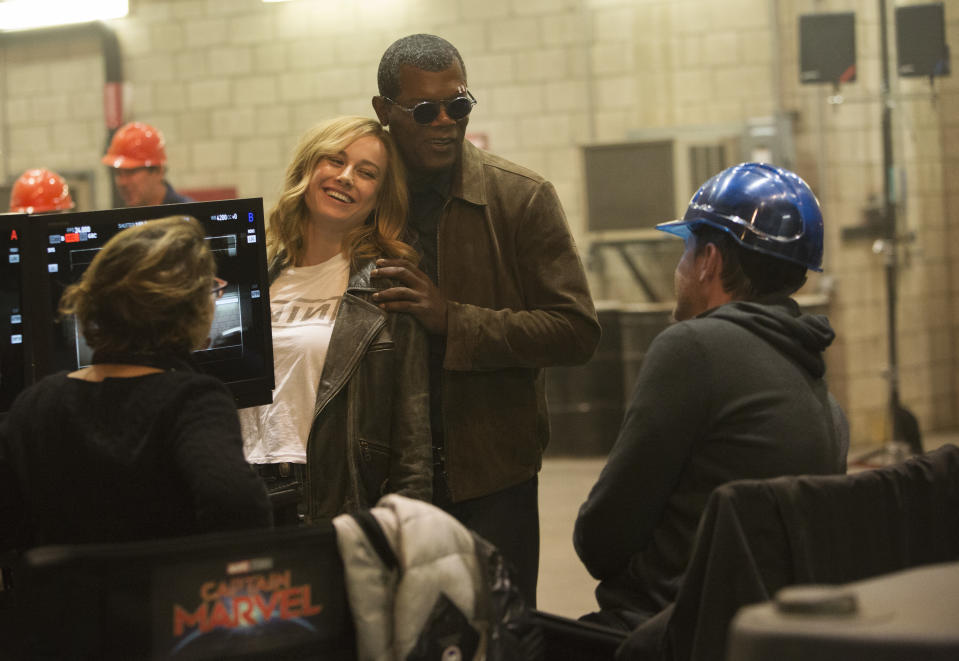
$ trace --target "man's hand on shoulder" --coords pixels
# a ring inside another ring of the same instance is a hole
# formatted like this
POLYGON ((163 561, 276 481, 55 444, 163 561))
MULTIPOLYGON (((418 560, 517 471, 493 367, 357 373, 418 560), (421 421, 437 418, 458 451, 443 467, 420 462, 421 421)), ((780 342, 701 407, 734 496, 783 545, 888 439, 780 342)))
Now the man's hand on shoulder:
POLYGON ((447 301, 439 290, 425 273, 406 259, 380 259, 376 261, 377 268, 371 273, 372 277, 390 278, 399 282, 404 286, 390 288, 373 294, 373 301, 381 308, 389 312, 404 312, 413 315, 429 333, 443 335, 447 333, 447 301))

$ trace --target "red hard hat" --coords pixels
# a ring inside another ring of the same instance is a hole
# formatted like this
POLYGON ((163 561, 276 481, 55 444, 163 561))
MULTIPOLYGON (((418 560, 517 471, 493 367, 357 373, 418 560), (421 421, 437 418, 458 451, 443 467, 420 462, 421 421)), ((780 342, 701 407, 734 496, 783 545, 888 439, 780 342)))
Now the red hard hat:
POLYGON ((11 194, 10 211, 21 213, 36 213, 71 209, 75 206, 69 191, 69 187, 63 178, 56 173, 46 169, 30 169, 23 173, 14 184, 11 194))
POLYGON ((166 163, 165 143, 162 133, 157 129, 147 124, 140 122, 131 122, 123 126, 114 134, 106 155, 101 159, 104 164, 114 168, 130 169, 134 168, 162 166, 166 163))

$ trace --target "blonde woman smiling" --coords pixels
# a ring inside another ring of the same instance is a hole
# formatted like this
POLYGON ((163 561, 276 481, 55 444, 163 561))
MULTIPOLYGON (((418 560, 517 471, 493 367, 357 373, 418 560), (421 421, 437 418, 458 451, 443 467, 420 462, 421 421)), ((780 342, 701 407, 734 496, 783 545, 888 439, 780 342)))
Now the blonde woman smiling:
POLYGON ((268 484, 278 526, 319 519, 374 505, 381 495, 392 492, 427 500, 431 499, 432 467, 429 425, 426 337, 416 321, 406 314, 386 313, 371 302, 373 293, 392 284, 370 278, 377 257, 415 257, 415 252, 402 241, 408 207, 402 165, 389 134, 375 120, 343 116, 315 127, 301 138, 285 176, 285 189, 269 217, 268 244, 276 385, 273 404, 241 411, 246 457, 268 484))

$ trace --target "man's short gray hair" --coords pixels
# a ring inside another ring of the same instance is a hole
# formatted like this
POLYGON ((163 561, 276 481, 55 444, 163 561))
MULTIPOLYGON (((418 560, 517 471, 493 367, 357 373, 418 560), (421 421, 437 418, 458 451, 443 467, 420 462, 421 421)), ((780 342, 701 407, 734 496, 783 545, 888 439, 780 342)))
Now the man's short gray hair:
POLYGON ((459 63, 465 82, 466 78, 466 69, 460 53, 452 44, 438 36, 427 34, 414 34, 399 39, 389 46, 382 56, 378 69, 377 78, 379 94, 394 99, 400 95, 400 71, 403 65, 408 65, 425 71, 434 72, 445 71, 453 65, 454 61, 459 63))

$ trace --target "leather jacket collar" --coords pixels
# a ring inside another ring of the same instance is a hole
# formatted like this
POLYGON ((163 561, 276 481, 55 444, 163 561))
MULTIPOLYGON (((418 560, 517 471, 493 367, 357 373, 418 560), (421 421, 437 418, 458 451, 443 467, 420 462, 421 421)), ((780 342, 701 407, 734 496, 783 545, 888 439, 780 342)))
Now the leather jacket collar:
POLYGON ((487 187, 484 167, 481 158, 481 151, 470 142, 464 139, 460 159, 452 180, 451 189, 452 195, 472 204, 477 205, 487 205, 487 187))
POLYGON ((378 281, 375 285, 370 273, 375 269, 375 260, 370 259, 360 265, 360 267, 355 271, 351 269, 351 272, 347 286, 347 292, 352 293, 371 293, 383 288, 378 281))

